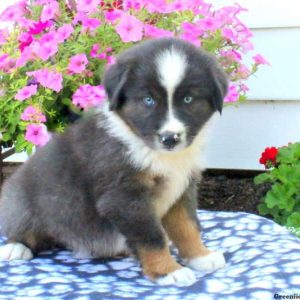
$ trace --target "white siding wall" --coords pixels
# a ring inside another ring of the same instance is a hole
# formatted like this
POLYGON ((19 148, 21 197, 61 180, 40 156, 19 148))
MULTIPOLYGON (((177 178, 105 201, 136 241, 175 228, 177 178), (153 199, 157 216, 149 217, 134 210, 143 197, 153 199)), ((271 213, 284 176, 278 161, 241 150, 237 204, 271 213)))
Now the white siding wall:
POLYGON ((263 66, 248 82, 250 89, 248 102, 236 107, 227 107, 224 111, 222 116, 215 129, 215 136, 207 148, 208 168, 251 169, 264 169, 257 161, 266 146, 281 146, 293 142, 300 141, 300 6, 300 1, 294 0, 221 0, 211 1, 217 6, 222 6, 232 4, 236 2, 249 10, 243 13, 241 19, 251 28, 254 35, 255 52, 260 53, 271 63, 271 67, 263 66))
MULTIPOLYGON (((211 141, 207 148, 208 168, 251 169, 261 169, 258 160, 263 149, 268 146, 281 146, 291 142, 300 141, 300 5, 300 1, 296 0, 212 0, 213 4, 220 7, 238 2, 242 6, 248 8, 248 12, 242 14, 243 21, 252 28, 254 35, 255 53, 251 54, 248 60, 249 62, 252 55, 259 53, 266 57, 271 63, 271 67, 264 66, 257 72, 256 76, 250 79, 248 83, 251 89, 249 93, 249 101, 237 107, 232 106, 225 108, 221 118, 216 127, 211 141)), ((10 160, 23 160, 25 156, 20 155, 10 158, 10 160)), ((0 10, 8 3, 0 1, 0 10)), ((10 0, 9 3, 16 2, 16 0, 10 0)))

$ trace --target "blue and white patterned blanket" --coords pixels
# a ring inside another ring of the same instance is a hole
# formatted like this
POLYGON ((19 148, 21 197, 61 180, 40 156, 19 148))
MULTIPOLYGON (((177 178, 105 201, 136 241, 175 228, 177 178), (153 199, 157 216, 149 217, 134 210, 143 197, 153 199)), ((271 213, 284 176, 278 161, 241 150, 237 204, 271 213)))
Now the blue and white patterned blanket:
MULTIPOLYGON (((76 299, 80 300, 111 299, 183 300, 238 299, 256 299, 261 300, 274 299, 274 294, 285 295, 300 294, 300 239, 290 234, 287 230, 271 221, 255 215, 244 213, 198 211, 203 229, 203 238, 208 248, 224 251, 227 262, 227 267, 210 274, 197 272, 198 281, 189 287, 158 286, 144 278, 137 261, 132 258, 124 258, 109 260, 79 260, 72 258, 70 252, 57 250, 49 252, 44 252, 29 262, 16 261, 12 262, 0 262, 0 299, 76 299)), ((0 244, 4 241, 0 237, 0 244)))

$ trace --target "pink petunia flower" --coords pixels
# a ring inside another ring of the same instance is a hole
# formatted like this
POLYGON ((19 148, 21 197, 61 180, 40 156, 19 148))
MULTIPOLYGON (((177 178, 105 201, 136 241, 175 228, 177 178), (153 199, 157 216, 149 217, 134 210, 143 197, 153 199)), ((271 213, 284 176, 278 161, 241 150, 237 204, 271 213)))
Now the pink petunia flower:
POLYGON ((34 107, 32 106, 28 106, 21 115, 21 120, 27 121, 42 122, 46 122, 46 116, 34 107))
POLYGON ((93 89, 95 96, 96 101, 95 104, 96 105, 103 102, 106 98, 106 93, 103 85, 97 85, 99 86, 94 86, 93 89))
POLYGON ((199 47, 201 46, 201 42, 200 37, 203 35, 204 31, 205 30, 201 29, 195 24, 187 22, 185 22, 182 24, 182 28, 183 32, 180 37, 182 39, 194 44, 195 46, 199 47))
POLYGON ((82 72, 85 70, 87 63, 88 65, 88 60, 85 54, 79 54, 71 57, 70 60, 68 67, 68 71, 72 72, 70 73, 75 73, 77 74, 82 72))
POLYGON ((57 43, 57 33, 54 31, 49 31, 51 32, 46 32, 48 33, 43 34, 39 40, 41 44, 45 44, 49 43, 47 44, 57 43))
POLYGON ((139 3, 139 1, 128 0, 124 0, 123 3, 124 10, 127 10, 132 9, 136 11, 140 9, 141 7, 141 3, 139 3))
POLYGON ((74 30, 73 26, 70 24, 64 24, 64 25, 58 28, 56 36, 56 40, 60 43, 64 42, 66 40, 70 37, 74 30))
POLYGON ((96 57, 101 60, 106 59, 107 59, 107 54, 104 50, 103 52, 99 53, 96 57))
POLYGON ((167 13, 171 11, 171 9, 168 4, 167 1, 163 0, 151 0, 153 1, 145 0, 141 0, 139 1, 141 5, 142 6, 143 6, 151 13, 167 13))
POLYGON ((250 75, 251 74, 250 70, 244 65, 242 63, 236 71, 236 73, 239 77, 239 78, 243 79, 247 79, 250 75))
POLYGON ((47 144, 51 137, 48 131, 46 126, 43 124, 28 124, 26 128, 25 139, 30 142, 37 146, 43 146, 47 144))
POLYGON ((225 103, 230 102, 234 102, 238 100, 239 96, 238 90, 236 85, 230 85, 228 91, 228 92, 224 100, 225 103))
POLYGON ((108 66, 112 65, 116 63, 116 59, 115 56, 107 56, 106 61, 107 59, 107 66, 108 66))
POLYGON ((98 0, 77 0, 77 10, 78 12, 82 12, 89 13, 89 14, 97 11, 99 4, 100 6, 100 1, 98 0))
POLYGON ((221 22, 217 19, 213 17, 207 17, 203 19, 202 19, 197 22, 198 27, 205 31, 211 31, 213 32, 220 28, 221 24, 221 22))
POLYGON ((270 64, 262 55, 258 54, 256 54, 256 55, 252 57, 255 63, 255 64, 260 65, 270 65, 270 64))
POLYGON ((240 89, 241 91, 246 93, 247 92, 250 90, 248 86, 245 84, 240 84, 240 89))
POLYGON ((54 72, 47 69, 42 69, 34 71, 25 73, 29 76, 33 76, 37 81, 39 83, 43 86, 47 88, 51 89, 57 92, 58 92, 63 88, 62 84, 63 78, 61 73, 54 72))
POLYGON ((233 49, 234 50, 221 50, 220 53, 222 57, 227 58, 225 59, 230 61, 228 62, 240 62, 242 58, 241 54, 237 51, 233 49))
POLYGON ((113 24, 115 24, 115 22, 121 18, 123 14, 121 10, 114 10, 112 11, 106 11, 104 15, 105 17, 106 22, 113 24))
POLYGON ((73 20, 72 24, 75 25, 80 21, 83 27, 84 31, 90 30, 92 31, 96 29, 101 25, 101 21, 98 19, 94 18, 90 18, 86 16, 87 15, 81 12, 80 12, 76 14, 73 20))
POLYGON ((221 29, 222 35, 225 39, 226 39, 230 41, 231 40, 233 40, 234 36, 234 31, 233 33, 232 29, 228 28, 223 28, 221 29))
POLYGON ((25 87, 19 90, 15 97, 16 100, 23 101, 31 97, 37 93, 37 85, 28 85, 30 86, 25 86, 25 87))
POLYGON ((33 41, 32 35, 29 34, 25 32, 24 32, 19 35, 18 40, 20 42, 19 47, 20 51, 23 52, 25 48, 29 46, 33 41))
POLYGON ((32 43, 31 48, 34 53, 41 59, 45 62, 47 60, 58 52, 58 44, 59 42, 57 38, 57 33, 53 31, 52 31, 42 35, 42 36, 39 40, 32 43))
POLYGON ((29 27, 28 33, 31 35, 37 35, 41 33, 46 29, 53 25, 53 23, 52 21, 48 21, 44 22, 38 21, 39 22, 34 22, 32 26, 29 27))
POLYGON ((142 39, 143 35, 143 23, 139 20, 133 16, 128 15, 124 14, 121 19, 118 25, 115 27, 117 32, 120 36, 123 42, 134 42, 139 41, 142 39))
POLYGON ((92 86, 88 84, 84 84, 86 85, 81 85, 75 92, 72 97, 72 101, 74 105, 78 106, 84 109, 101 104, 106 98, 104 87, 100 85, 101 86, 92 86))
POLYGON ((98 53, 100 49, 100 45, 98 44, 94 44, 91 49, 90 54, 90 55, 92 58, 96 58, 97 57, 99 53, 98 53))
POLYGON ((50 20, 55 18, 55 16, 59 15, 59 4, 54 0, 52 0, 52 1, 45 5, 42 11, 41 16, 40 18, 42 22, 46 22, 50 20))
POLYGON ((20 28, 25 29, 23 30, 27 31, 33 26, 34 26, 35 21, 27 18, 25 17, 20 17, 18 20, 18 24, 20 28))
POLYGON ((91 30, 91 31, 95 30, 101 25, 101 21, 99 19, 93 18, 82 18, 81 22, 84 30, 91 30))
POLYGON ((0 21, 7 22, 17 22, 22 18, 23 18, 26 12, 26 2, 28 1, 22 0, 12 5, 7 7, 0 15, 0 21))
POLYGON ((31 61, 35 59, 35 56, 30 47, 26 47, 21 53, 21 55, 17 58, 16 63, 16 67, 22 67, 26 65, 27 63, 27 62, 31 61))
POLYGON ((174 33, 170 31, 156 27, 148 24, 144 24, 144 34, 146 37, 157 38, 166 37, 170 37, 174 36, 174 33))
POLYGON ((44 61, 48 61, 47 60, 58 52, 58 47, 56 43, 42 43, 37 41, 33 43, 32 42, 31 48, 34 54, 38 57, 44 61))
POLYGON ((2 64, 3 65, 9 57, 9 54, 5 53, 5 54, 0 55, 0 68, 2 64))

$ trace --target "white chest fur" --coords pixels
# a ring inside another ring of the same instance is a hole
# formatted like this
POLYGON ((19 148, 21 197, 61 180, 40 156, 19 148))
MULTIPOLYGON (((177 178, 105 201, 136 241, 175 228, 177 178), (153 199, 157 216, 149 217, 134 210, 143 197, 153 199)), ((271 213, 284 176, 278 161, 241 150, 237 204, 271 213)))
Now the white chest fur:
POLYGON ((157 216, 163 217, 170 208, 182 195, 188 186, 193 170, 198 170, 199 168, 195 156, 190 156, 186 153, 182 153, 181 155, 176 155, 173 157, 168 158, 162 157, 156 157, 150 169, 153 174, 157 174, 163 177, 163 183, 162 187, 158 192, 157 196, 153 203, 155 211, 157 216))
POLYGON ((123 120, 115 113, 104 107, 102 111, 107 118, 105 121, 100 120, 100 126, 104 126, 109 133, 123 143, 128 146, 128 157, 133 165, 140 170, 147 170, 152 175, 162 176, 165 182, 162 189, 158 194, 154 202, 154 207, 158 216, 162 217, 168 210, 180 197, 188 186, 193 171, 200 171, 205 169, 203 153, 203 149, 207 141, 208 134, 217 116, 217 113, 208 121, 195 138, 192 144, 188 147, 182 150, 174 152, 163 152, 152 150, 137 136, 136 136, 123 120))

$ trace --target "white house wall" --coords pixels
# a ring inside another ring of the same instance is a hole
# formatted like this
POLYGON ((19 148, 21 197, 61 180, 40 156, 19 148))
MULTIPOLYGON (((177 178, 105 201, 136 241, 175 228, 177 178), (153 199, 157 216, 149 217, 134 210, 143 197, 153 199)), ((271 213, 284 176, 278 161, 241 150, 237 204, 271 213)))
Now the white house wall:
POLYGON ((221 117, 214 129, 213 135, 210 143, 206 149, 206 155, 208 160, 207 167, 219 169, 242 169, 257 170, 262 168, 258 161, 262 152, 266 147, 273 146, 282 146, 286 145, 290 142, 300 141, 300 107, 299 102, 291 101, 250 101, 237 107, 233 106, 225 108, 221 117))

